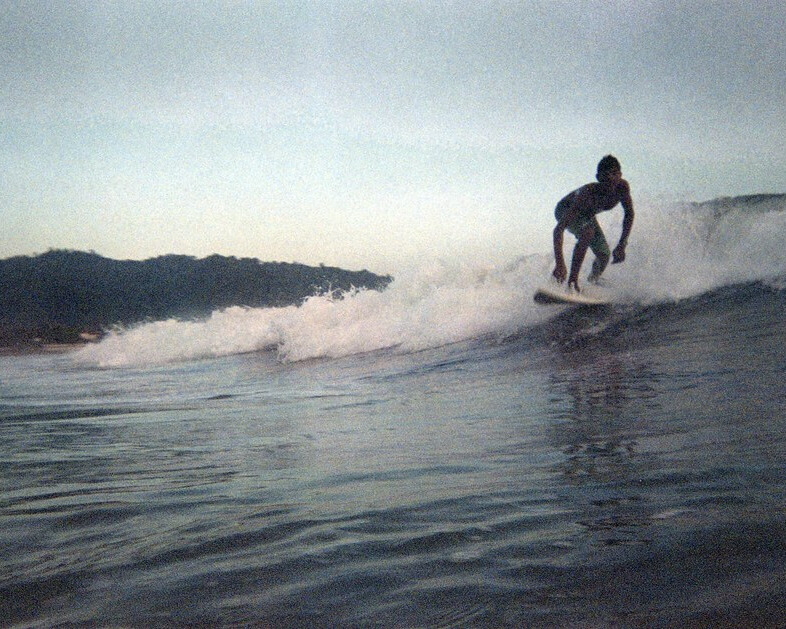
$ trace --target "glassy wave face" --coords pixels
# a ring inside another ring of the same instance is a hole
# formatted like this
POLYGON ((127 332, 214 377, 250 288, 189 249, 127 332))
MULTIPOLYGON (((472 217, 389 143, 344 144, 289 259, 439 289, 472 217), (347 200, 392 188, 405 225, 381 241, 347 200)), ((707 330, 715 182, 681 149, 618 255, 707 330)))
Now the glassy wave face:
POLYGON ((499 270, 442 265, 396 280, 387 291, 313 297, 298 309, 226 309, 205 320, 153 322, 113 333, 76 353, 1 356, 0 407, 0 618, 9 626, 516 626, 780 626, 786 614, 786 388, 786 261, 783 199, 754 198, 711 204, 639 208, 627 260, 605 274, 613 305, 588 309, 535 305, 531 295, 550 273, 551 256, 529 256, 499 270))

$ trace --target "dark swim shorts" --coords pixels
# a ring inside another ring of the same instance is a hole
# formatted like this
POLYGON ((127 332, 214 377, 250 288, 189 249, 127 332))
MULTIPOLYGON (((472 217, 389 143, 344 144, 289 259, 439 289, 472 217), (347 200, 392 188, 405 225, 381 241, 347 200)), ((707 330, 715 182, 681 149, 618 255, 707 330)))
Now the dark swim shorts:
MULTIPOLYGON (((578 215, 571 223, 567 225, 567 230, 578 238, 585 227, 592 225, 595 229, 595 234, 589 246, 595 256, 609 258, 611 254, 610 249, 604 234, 597 220, 596 216, 578 215)), ((558 203, 555 209, 555 217, 559 222, 569 207, 572 195, 568 195, 558 203)))

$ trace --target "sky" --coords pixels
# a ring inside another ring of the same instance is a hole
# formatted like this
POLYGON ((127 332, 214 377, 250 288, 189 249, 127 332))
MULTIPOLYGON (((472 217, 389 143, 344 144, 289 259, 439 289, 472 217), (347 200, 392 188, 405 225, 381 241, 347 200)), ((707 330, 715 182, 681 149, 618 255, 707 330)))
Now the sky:
POLYGON ((0 22, 0 258, 41 253, 53 248, 92 251, 116 259, 142 259, 172 253, 202 257, 215 254, 393 273, 431 259, 473 258, 493 265, 550 249, 554 205, 567 192, 593 179, 597 160, 608 152, 618 156, 638 207, 678 200, 700 201, 725 196, 786 191, 786 37, 786 4, 780 0, 733 1, 566 0, 383 2, 371 0, 254 2, 2 0, 0 22))

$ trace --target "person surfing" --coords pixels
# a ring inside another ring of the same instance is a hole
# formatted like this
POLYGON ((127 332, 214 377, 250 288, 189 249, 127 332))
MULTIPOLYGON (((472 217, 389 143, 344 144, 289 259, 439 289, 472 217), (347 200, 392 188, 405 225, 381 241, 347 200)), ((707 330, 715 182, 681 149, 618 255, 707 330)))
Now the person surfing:
POLYGON ((570 193, 559 201, 555 209, 556 226, 553 232, 553 240, 556 265, 552 274, 560 284, 568 278, 568 289, 580 292, 578 277, 587 249, 591 249, 595 256, 588 282, 596 282, 605 269, 611 256, 613 264, 625 261, 627 241, 632 229, 634 212, 629 183, 622 176, 621 165, 613 155, 607 155, 600 160, 597 167, 596 182, 589 183, 570 193), (624 211, 622 230, 619 242, 612 254, 595 214, 613 209, 620 202, 624 211), (563 237, 566 229, 578 238, 573 253, 569 276, 563 255, 563 237))

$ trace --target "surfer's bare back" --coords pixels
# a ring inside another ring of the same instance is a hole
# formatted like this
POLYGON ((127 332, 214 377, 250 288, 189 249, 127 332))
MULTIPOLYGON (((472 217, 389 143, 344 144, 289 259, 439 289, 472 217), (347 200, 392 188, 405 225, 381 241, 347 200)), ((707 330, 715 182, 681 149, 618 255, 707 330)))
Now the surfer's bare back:
POLYGON ((613 263, 624 262, 627 242, 634 221, 634 210, 628 182, 623 178, 619 161, 611 155, 607 155, 598 162, 596 178, 597 182, 589 183, 570 193, 560 200, 555 209, 557 224, 553 233, 554 250, 556 263, 553 275, 561 284, 568 277, 568 287, 579 291, 578 277, 587 249, 591 249, 596 256, 588 280, 596 281, 604 271, 611 255, 608 244, 596 217, 597 213, 609 210, 621 202, 624 212, 622 231, 619 242, 613 252, 613 263), (568 275, 563 254, 563 236, 566 229, 578 238, 574 249, 569 277, 568 275))

